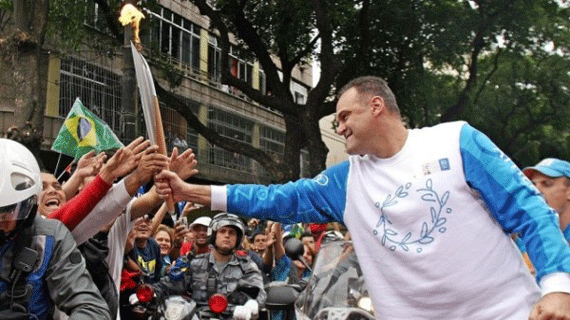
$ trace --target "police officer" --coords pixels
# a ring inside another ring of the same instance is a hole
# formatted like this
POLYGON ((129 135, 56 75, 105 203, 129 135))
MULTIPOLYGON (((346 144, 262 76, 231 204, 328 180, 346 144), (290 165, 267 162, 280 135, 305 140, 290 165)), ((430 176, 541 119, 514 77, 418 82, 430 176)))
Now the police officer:
POLYGON ((55 306, 69 315, 69 319, 110 319, 109 309, 85 268, 85 263, 71 235, 61 222, 36 216, 37 210, 37 199, 42 188, 38 163, 30 151, 22 145, 12 140, 0 139, 0 319, 51 319, 55 306))
POLYGON ((197 303, 205 303, 212 294, 219 293, 226 295, 229 299, 230 304, 237 304, 233 314, 233 319, 248 319, 257 316, 259 307, 264 305, 266 297, 261 272, 245 251, 236 251, 244 237, 245 227, 240 218, 233 214, 225 213, 220 213, 213 218, 207 230, 208 242, 214 247, 211 252, 199 255, 192 259, 186 271, 178 273, 172 270, 169 278, 156 285, 157 291, 166 294, 182 294, 188 292, 197 303), (247 287, 258 292, 256 296, 251 296, 247 299, 243 299, 243 295, 237 294, 238 288, 247 287))

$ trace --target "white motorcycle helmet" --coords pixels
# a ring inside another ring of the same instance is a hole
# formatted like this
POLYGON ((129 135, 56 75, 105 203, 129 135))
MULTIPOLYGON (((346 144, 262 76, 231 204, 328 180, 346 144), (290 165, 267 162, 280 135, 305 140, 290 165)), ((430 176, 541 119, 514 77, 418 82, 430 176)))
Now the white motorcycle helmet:
MULTIPOLYGON (((0 221, 17 221, 16 227, 10 232, 10 236, 26 225, 31 223, 34 218, 36 213, 35 206, 40 193, 42 189, 41 179, 39 166, 33 154, 23 145, 15 141, 8 139, 0 139, 0 221)), ((0 230, 0 242, 3 242, 7 236, 4 231, 0 230)))

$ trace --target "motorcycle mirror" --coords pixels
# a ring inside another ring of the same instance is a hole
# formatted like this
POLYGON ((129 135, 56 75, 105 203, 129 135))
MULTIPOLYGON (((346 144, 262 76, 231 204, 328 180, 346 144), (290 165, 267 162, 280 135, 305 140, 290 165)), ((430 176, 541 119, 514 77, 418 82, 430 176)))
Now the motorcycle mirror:
POLYGON ((261 288, 254 286, 250 285, 240 284, 236 290, 245 294, 251 299, 256 299, 259 293, 260 289, 261 288))
POLYGON ((295 302, 299 295, 299 291, 293 287, 289 286, 277 286, 268 288, 267 292, 266 307, 272 310, 283 310, 290 306, 295 302))
POLYGON ((303 257, 304 251, 304 246, 302 242, 298 239, 294 238, 289 238, 286 242, 284 246, 285 248, 286 255, 293 260, 298 260, 303 257))

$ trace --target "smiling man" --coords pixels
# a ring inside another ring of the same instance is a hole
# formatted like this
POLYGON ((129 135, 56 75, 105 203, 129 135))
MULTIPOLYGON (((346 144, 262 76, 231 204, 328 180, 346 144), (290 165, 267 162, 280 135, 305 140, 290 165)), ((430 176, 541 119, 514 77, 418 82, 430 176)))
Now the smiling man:
POLYGON ((58 209, 67 201, 66 196, 62 188, 61 183, 57 180, 53 174, 42 172, 41 176, 43 188, 39 199, 38 210, 42 215, 47 216, 58 209))
POLYGON ((160 253, 160 247, 156 241, 151 237, 151 228, 152 219, 145 215, 135 221, 133 232, 135 232, 135 245, 129 254, 129 257, 138 264, 141 269, 143 269, 145 277, 145 282, 152 283, 156 282, 160 280, 160 273, 162 269, 162 261, 160 253))
POLYGON ((180 250, 180 255, 184 256, 189 254, 193 257, 197 256, 195 255, 206 253, 210 251, 210 246, 207 240, 207 230, 209 225, 211 221, 211 218, 206 216, 196 218, 189 226, 189 229, 194 235, 192 242, 184 242, 180 250))

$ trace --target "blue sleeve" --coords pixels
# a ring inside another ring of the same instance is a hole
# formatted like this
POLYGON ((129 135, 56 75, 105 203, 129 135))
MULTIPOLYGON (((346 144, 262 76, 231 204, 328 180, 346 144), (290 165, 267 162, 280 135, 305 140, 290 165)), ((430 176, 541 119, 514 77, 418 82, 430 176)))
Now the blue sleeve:
POLYGON ((289 277, 291 273, 292 267, 292 262, 290 258, 285 255, 283 255, 280 259, 276 261, 276 265, 275 266, 271 272, 271 281, 286 281, 289 277))
POLYGON ((570 272, 570 248, 565 242, 559 227, 556 213, 547 204, 538 191, 511 160, 484 134, 468 125, 464 125, 461 131, 460 140, 460 150, 463 160, 463 168, 468 185, 479 192, 491 214, 507 233, 518 233, 537 271, 538 282, 544 275, 555 272, 570 272))
POLYGON ((227 190, 227 207, 228 211, 236 214, 281 222, 287 224, 301 222, 327 222, 334 221, 343 222, 343 216, 346 203, 346 190, 349 167, 350 162, 346 161, 324 171, 313 179, 301 179, 295 182, 291 182, 281 185, 262 186, 258 185, 228 185, 227 190))

